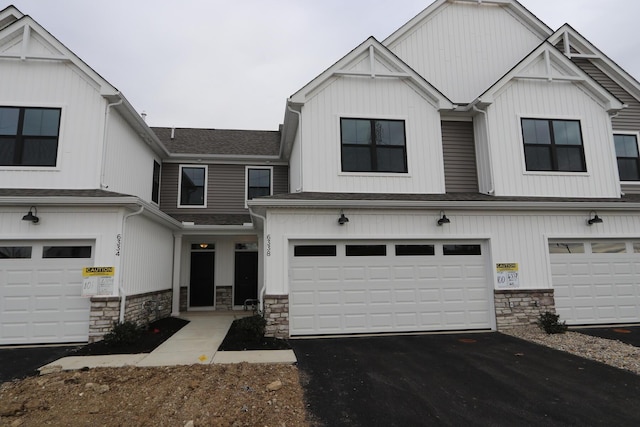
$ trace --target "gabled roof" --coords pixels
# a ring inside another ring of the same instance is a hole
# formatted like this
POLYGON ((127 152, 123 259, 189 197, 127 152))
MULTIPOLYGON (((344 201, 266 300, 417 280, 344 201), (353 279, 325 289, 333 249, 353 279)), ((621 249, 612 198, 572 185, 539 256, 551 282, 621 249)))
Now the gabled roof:
POLYGON ((543 22, 518 2, 514 0, 437 0, 393 33, 382 42, 386 47, 391 45, 423 22, 436 14, 449 3, 468 3, 477 4, 494 5, 502 7, 526 26, 531 31, 539 36, 542 41, 552 34, 552 30, 543 22))
POLYGON ((153 127, 152 129, 167 149, 172 157, 178 154, 216 157, 231 156, 264 157, 278 157, 280 147, 280 131, 230 130, 186 128, 153 127))
POLYGON ((523 80, 560 81, 571 82, 578 85, 599 100, 605 110, 610 111, 616 111, 624 108, 623 103, 600 85, 565 56, 549 42, 545 41, 539 47, 534 50, 479 97, 476 102, 480 104, 490 104, 497 93, 510 82, 514 80, 523 80))
POLYGON ((58 61, 72 65, 86 76, 89 81, 96 85, 99 92, 109 103, 113 103, 117 110, 143 140, 151 146, 156 153, 162 156, 167 154, 166 150, 138 113, 118 89, 112 85, 28 15, 24 15, 13 6, 9 6, 0 12, 0 60, 29 61, 58 61))
POLYGON ((451 101, 393 53, 373 37, 370 37, 290 97, 289 104, 303 104, 323 87, 335 79, 349 77, 383 78, 388 79, 401 79, 411 86, 438 109, 451 109, 453 105, 451 101))
POLYGON ((565 24, 547 39, 549 42, 555 45, 563 41, 564 46, 564 54, 569 58, 585 58, 590 60, 607 75, 640 102, 640 83, 578 32, 568 24, 565 24))

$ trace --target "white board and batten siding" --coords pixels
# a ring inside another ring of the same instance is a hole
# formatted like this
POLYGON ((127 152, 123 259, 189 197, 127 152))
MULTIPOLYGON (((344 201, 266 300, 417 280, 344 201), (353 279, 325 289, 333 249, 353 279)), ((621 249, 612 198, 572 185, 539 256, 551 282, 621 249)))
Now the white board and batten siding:
MULTIPOLYGON (((304 191, 332 192, 393 193, 445 193, 440 123, 440 115, 434 106, 405 82, 399 79, 341 77, 334 79, 305 103, 301 125, 302 139, 302 164, 323 164, 323 168, 302 167, 304 191), (341 149, 340 118, 389 119, 405 121, 405 127, 408 173, 343 173, 341 169, 341 149)), ((291 156, 291 172, 299 170, 299 150, 291 156)), ((296 179, 291 183, 296 186, 296 179)))
POLYGON ((25 168, 1 166, 4 187, 19 188, 97 188, 99 184, 99 177, 105 102, 99 92, 99 88, 84 75, 69 65, 62 62, 28 61, 0 61, 0 93, 2 93, 1 106, 61 108, 61 113, 56 167, 33 167, 25 168))
MULTIPOLYGON (((487 108, 491 139, 490 143, 495 190, 496 196, 542 196, 565 197, 619 197, 620 185, 617 170, 610 119, 603 107, 583 90, 571 83, 524 80, 511 81, 496 97, 493 104, 487 108), (521 118, 559 119, 580 120, 587 172, 583 173, 539 172, 526 171, 521 124, 521 118)), ((486 164, 479 169, 486 170, 486 164)))
POLYGON ((438 12, 430 15, 400 37, 393 37, 384 42, 394 53, 454 102, 461 103, 469 103, 476 98, 521 60, 524 52, 530 52, 542 42, 543 38, 525 28, 520 20, 503 8, 490 4, 449 2, 443 5, 438 12), (473 69, 473 78, 467 78, 469 71, 473 69))
MULTIPOLYGON (((448 256, 443 254, 443 243, 436 241, 317 240, 313 241, 291 241, 289 251, 290 274, 289 315, 291 335, 316 335, 320 334, 490 329, 492 325, 492 295, 488 286, 486 261, 482 255, 448 256), (433 249, 433 253, 409 256, 396 254, 395 247, 408 244, 425 245, 433 249), (377 248, 385 248, 384 254, 373 256, 349 256, 350 245, 373 245, 377 248), (295 249, 315 246, 335 248, 335 256, 300 256, 295 249)), ((480 247, 482 242, 466 242, 480 247)))

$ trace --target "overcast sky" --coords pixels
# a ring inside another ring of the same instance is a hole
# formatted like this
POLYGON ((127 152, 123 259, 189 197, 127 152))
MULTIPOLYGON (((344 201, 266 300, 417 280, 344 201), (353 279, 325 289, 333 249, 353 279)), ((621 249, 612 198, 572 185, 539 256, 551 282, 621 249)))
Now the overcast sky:
MULTIPOLYGON (((162 126, 275 130, 282 121, 287 98, 371 35, 381 41, 429 5, 431 0, 81 0, 0 0, 0 10, 12 3, 24 13, 32 17, 125 95, 137 110, 148 114, 147 122, 153 126, 162 126)), ((519 0, 522 4, 554 30, 567 22, 636 78, 640 80, 640 37, 634 34, 640 14, 640 0, 519 0)))

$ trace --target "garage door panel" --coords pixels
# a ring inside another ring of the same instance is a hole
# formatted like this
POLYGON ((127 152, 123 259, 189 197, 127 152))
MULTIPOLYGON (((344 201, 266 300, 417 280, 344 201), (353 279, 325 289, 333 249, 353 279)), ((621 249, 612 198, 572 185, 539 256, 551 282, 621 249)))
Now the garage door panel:
MULTIPOLYGON (((637 291, 640 285, 640 253, 599 253, 595 250, 590 252, 571 254, 551 254, 551 271, 557 312, 568 324, 629 323, 640 322, 640 295, 637 291)), ((629 246, 627 242, 621 240, 608 243, 622 247, 629 246)), ((583 242, 586 248, 591 242, 583 242)))
POLYGON ((425 256, 395 256, 394 250, 387 250, 388 256, 344 256, 344 244, 332 242, 322 244, 336 244, 338 255, 313 259, 293 256, 293 245, 291 250, 290 297, 290 330, 292 335, 340 333, 466 329, 470 327, 489 329, 491 324, 489 293, 484 256, 446 256, 429 254, 425 256), (317 295, 320 291, 338 291, 329 298, 319 302, 317 295), (335 268, 330 275, 323 275, 318 272, 329 264, 335 268), (300 269, 316 271, 302 276, 295 273, 300 269), (310 291, 316 296, 312 299, 304 293, 310 291))

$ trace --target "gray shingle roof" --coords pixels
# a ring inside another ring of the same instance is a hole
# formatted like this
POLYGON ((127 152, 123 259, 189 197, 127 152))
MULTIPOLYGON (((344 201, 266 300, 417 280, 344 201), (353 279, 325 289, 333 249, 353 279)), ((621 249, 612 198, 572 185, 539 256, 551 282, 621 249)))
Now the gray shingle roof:
POLYGON ((457 201, 500 202, 554 202, 558 203, 567 202, 581 202, 590 203, 601 202, 636 203, 640 202, 640 194, 628 194, 620 198, 577 198, 555 197, 493 196, 480 193, 457 193, 435 194, 412 194, 390 193, 336 193, 314 192, 302 192, 300 193, 291 193, 262 197, 260 199, 286 200, 331 201, 356 201, 361 200, 378 201, 415 201, 419 202, 440 201, 449 201, 453 202, 457 201))
POLYGON ((250 215, 246 214, 169 214, 175 219, 181 222, 192 222, 196 225, 234 225, 238 226, 247 223, 252 223, 250 215))
POLYGON ((12 189, 0 188, 0 197, 130 197, 129 195, 125 194, 95 189, 12 189))
POLYGON ((262 156, 278 156, 280 147, 280 131, 235 130, 180 128, 175 128, 173 140, 171 137, 172 128, 156 127, 152 129, 171 154, 192 154, 262 156))

